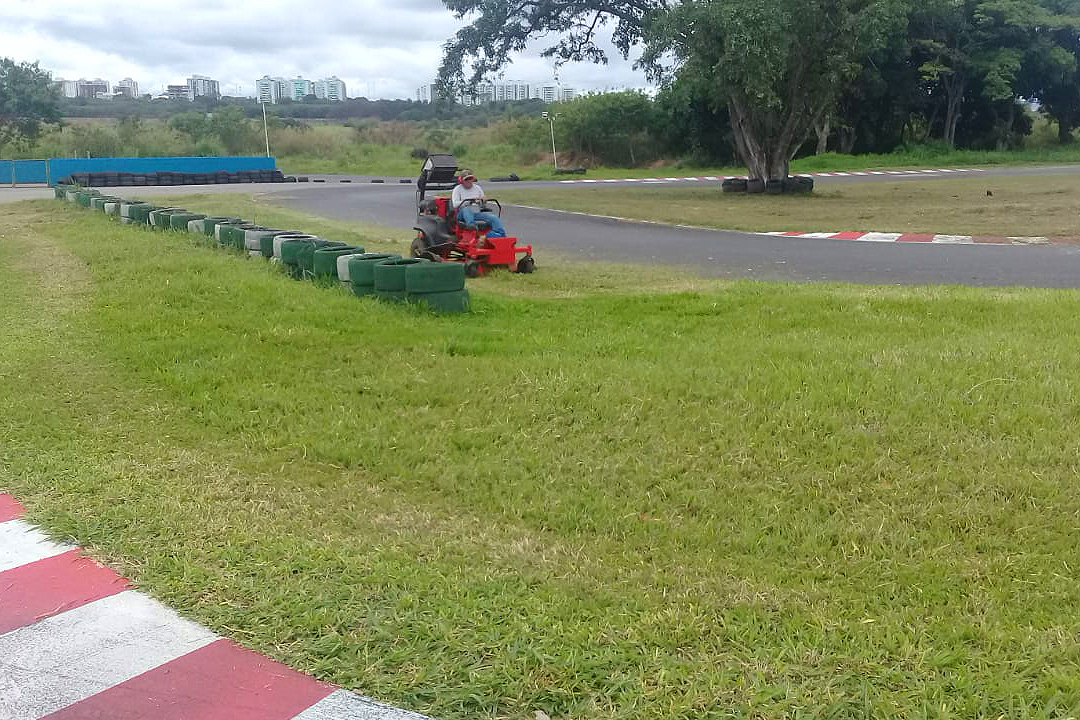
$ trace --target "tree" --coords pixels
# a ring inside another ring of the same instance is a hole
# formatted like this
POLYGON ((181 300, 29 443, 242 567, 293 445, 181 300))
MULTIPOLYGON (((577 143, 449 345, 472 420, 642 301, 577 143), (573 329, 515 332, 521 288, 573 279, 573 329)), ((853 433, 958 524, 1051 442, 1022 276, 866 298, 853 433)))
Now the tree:
POLYGON ((858 69, 860 56, 880 46, 903 18, 907 0, 687 0, 676 5, 646 0, 607 2, 600 0, 534 0, 518 3, 492 2, 488 0, 443 0, 459 16, 478 15, 447 44, 438 82, 450 93, 464 82, 464 60, 472 60, 472 82, 500 69, 532 36, 558 32, 562 38, 544 52, 560 60, 606 61, 607 57, 595 41, 597 28, 614 21, 614 44, 625 56, 638 40, 646 42, 643 62, 655 79, 669 79, 684 72, 714 79, 712 90, 727 101, 736 147, 752 178, 778 181, 787 175, 790 162, 819 119, 858 69), (674 69, 666 63, 674 58, 674 69))
POLYGON ((37 63, 15 63, 11 58, 0 58, 0 148, 12 143, 37 139, 44 124, 60 123, 59 94, 54 87, 48 74, 40 69, 37 63))
POLYGON ((587 153, 606 164, 631 166, 648 159, 649 145, 648 132, 652 123, 653 108, 650 99, 640 92, 628 91, 585 96, 559 105, 554 109, 561 117, 555 126, 563 141, 564 146, 568 144, 579 153, 587 153))

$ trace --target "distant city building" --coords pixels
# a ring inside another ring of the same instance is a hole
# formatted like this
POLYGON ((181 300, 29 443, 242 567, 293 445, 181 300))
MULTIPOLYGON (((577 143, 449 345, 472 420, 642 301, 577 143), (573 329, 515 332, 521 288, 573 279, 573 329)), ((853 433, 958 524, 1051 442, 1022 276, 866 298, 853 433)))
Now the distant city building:
POLYGON ((64 97, 70 98, 74 98, 78 96, 77 81, 65 80, 61 78, 57 78, 53 80, 53 84, 64 97))
POLYGON ((265 74, 264 77, 256 81, 256 97, 260 103, 277 104, 282 98, 291 97, 291 91, 288 83, 284 79, 279 77, 273 78, 265 74))
POLYGON ((301 101, 307 96, 313 94, 313 83, 305 78, 298 76, 290 81, 291 97, 295 101, 301 101))
POLYGON ((208 97, 213 99, 217 99, 221 97, 219 82, 208 77, 199 75, 194 75, 187 79, 188 99, 192 101, 196 98, 201 97, 208 97))
POLYGON ((92 98, 108 97, 110 92, 110 86, 108 82, 99 78, 91 80, 81 79, 75 82, 75 97, 84 98, 92 98))
POLYGON ((264 76, 255 82, 257 100, 261 103, 277 104, 283 99, 295 101, 301 101, 308 96, 312 95, 321 100, 340 102, 348 99, 346 85, 339 77, 333 76, 316 81, 312 81, 299 76, 289 80, 279 77, 264 76))
POLYGON ((347 99, 346 87, 344 82, 335 76, 313 82, 313 92, 318 99, 337 102, 343 101, 347 99))
POLYGON ((139 87, 137 82, 130 78, 126 78, 114 84, 114 96, 119 96, 131 98, 135 98, 139 97, 139 87))
MULTIPOLYGON (((460 104, 467 106, 489 103, 539 99, 546 103, 572 100, 578 96, 577 89, 550 85, 533 85, 517 82, 509 83, 482 83, 467 91, 460 94, 457 99, 460 104)), ((433 83, 419 87, 416 92, 416 99, 420 102, 431 102, 438 97, 437 86, 433 83)))
POLYGON ((184 85, 167 85, 165 95, 170 100, 176 101, 181 100, 191 100, 189 85, 184 85))

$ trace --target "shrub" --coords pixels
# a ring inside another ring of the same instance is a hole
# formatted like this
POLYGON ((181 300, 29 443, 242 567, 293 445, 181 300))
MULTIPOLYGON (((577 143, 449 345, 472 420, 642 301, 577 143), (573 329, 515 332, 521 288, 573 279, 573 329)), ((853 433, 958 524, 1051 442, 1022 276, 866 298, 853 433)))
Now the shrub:
POLYGON ((422 148, 414 148, 410 153, 410 157, 418 159, 426 159, 429 155, 428 149, 422 148))

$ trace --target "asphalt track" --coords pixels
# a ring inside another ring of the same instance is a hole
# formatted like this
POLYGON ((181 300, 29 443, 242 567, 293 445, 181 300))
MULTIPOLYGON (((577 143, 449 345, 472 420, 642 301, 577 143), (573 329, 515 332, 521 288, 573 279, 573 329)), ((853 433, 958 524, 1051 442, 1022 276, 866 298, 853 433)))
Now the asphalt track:
MULTIPOLYGON (((1017 246, 876 243, 814 238, 790 238, 639 223, 519 207, 506 207, 503 216, 511 233, 532 246, 542 271, 545 250, 556 254, 564 261, 576 259, 622 263, 662 263, 684 267, 703 276, 777 281, 912 285, 1017 286, 1048 288, 1080 288, 1080 247, 1063 245, 1017 246)), ((264 195, 272 203, 335 219, 410 229, 415 219, 412 185, 393 183, 373 184, 366 178, 353 176, 349 184, 340 184, 340 178, 327 177, 327 185, 295 186, 264 195)), ((941 173, 937 175, 828 177, 818 179, 819 187, 864 182, 937 182, 939 178, 974 176, 941 173)), ((990 182, 996 177, 1073 175, 1080 173, 1080 166, 985 169, 974 175, 990 182)), ((514 182, 513 188, 557 187, 571 193, 582 184, 514 182)), ((484 184, 489 196, 497 197, 500 185, 484 184)), ((620 187, 621 182, 587 187, 620 187)), ((677 186, 674 182, 659 187, 677 186)))

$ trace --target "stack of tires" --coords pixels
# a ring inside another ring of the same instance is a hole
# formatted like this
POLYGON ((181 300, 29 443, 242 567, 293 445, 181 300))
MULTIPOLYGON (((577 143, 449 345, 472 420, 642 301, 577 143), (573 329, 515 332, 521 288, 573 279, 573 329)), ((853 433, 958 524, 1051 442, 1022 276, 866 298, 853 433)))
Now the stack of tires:
POLYGON ((781 180, 772 180, 767 182, 759 179, 735 178, 724 179, 721 184, 721 190, 725 193, 738 193, 759 194, 763 193, 776 195, 781 194, 800 194, 812 192, 814 187, 814 179, 807 176, 794 176, 781 180))
POLYGON ((418 258, 384 259, 373 266, 374 297, 389 302, 410 302, 422 304, 436 312, 446 314, 463 313, 469 311, 469 299, 465 284, 464 264, 435 262, 418 258))

